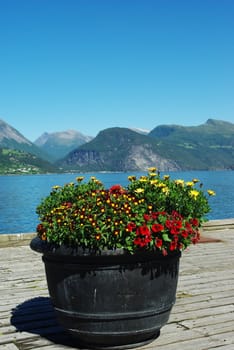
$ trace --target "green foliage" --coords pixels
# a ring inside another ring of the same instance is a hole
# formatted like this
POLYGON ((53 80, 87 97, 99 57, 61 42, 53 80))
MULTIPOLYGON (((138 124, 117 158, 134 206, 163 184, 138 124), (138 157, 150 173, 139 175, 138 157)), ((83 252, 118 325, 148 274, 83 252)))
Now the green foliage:
MULTIPOLYGON (((106 190, 102 183, 94 177, 90 178, 88 182, 84 182, 82 177, 78 177, 76 183, 70 183, 63 186, 54 186, 50 194, 36 207, 40 222, 37 227, 37 231, 40 238, 59 245, 63 244, 74 247, 81 247, 96 251, 100 251, 104 249, 112 249, 121 248, 131 253, 140 250, 160 251, 162 254, 166 255, 173 251, 179 251, 184 249, 192 243, 196 243, 199 239, 199 227, 210 209, 207 198, 200 188, 195 188, 198 180, 194 179, 186 183, 182 180, 171 180, 169 176, 160 177, 155 168, 151 168, 147 176, 142 176, 138 179, 134 176, 129 177, 129 183, 126 188, 119 185, 115 185, 106 190)), ((215 194, 210 190, 209 195, 215 194)))

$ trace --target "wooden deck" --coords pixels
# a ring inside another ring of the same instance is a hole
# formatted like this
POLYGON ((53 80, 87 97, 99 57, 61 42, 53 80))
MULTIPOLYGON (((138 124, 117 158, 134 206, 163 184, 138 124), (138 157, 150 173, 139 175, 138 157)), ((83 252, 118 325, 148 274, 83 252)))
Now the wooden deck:
MULTIPOLYGON (((183 253, 180 264, 180 275, 176 303, 172 311, 168 324, 162 328, 160 337, 147 346, 137 349, 178 350, 208 350, 213 349, 234 350, 234 219, 210 222, 204 228, 204 242, 190 248, 190 251, 183 253)), ((34 252, 28 247, 27 236, 23 235, 8 240, 9 244, 6 244, 7 238, 0 234, 0 286, 0 350, 53 350, 60 349, 67 350, 78 349, 72 341, 57 324, 48 295, 43 265, 40 254, 34 252)))

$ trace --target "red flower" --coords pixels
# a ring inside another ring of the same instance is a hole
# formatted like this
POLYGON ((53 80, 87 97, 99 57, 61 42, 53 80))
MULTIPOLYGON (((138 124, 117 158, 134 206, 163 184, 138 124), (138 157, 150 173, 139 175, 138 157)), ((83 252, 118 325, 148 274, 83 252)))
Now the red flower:
POLYGON ((177 246, 177 242, 173 241, 171 243, 170 241, 170 246, 169 247, 170 251, 172 251, 176 250, 177 246))
POLYGON ((160 215, 161 215, 165 216, 166 214, 166 212, 162 211, 160 212, 154 212, 151 214, 152 218, 152 219, 157 220, 159 216, 160 215))
POLYGON ((180 219, 182 219, 182 215, 176 211, 172 211, 172 216, 176 219, 182 220, 180 219))
POLYGON ((153 212, 151 215, 151 216, 153 220, 157 220, 158 216, 159 216, 159 212, 153 212))
POLYGON ((183 248, 183 243, 178 243, 178 245, 177 245, 179 250, 182 250, 183 248))
POLYGON ((62 204, 68 208, 71 208, 72 207, 72 203, 70 202, 65 202, 62 204))
POLYGON ((162 239, 161 239, 157 237, 155 241, 155 246, 158 248, 162 247, 163 242, 162 239))
POLYGON ((149 242, 145 239, 140 237, 138 237, 134 239, 134 244, 139 246, 142 247, 146 246, 148 243, 149 242))
POLYGON ((122 194, 124 192, 123 188, 119 185, 114 185, 109 189, 109 193, 111 194, 115 193, 116 194, 122 194))
POLYGON ((44 226, 42 224, 38 224, 37 227, 37 231, 39 234, 43 234, 45 231, 44 226))
POLYGON ((148 214, 144 214, 144 216, 143 216, 145 221, 150 221, 151 220, 151 216, 148 214))
POLYGON ((189 234, 187 230, 182 230, 181 235, 182 237, 187 238, 189 234))
POLYGON ((179 234, 179 231, 182 227, 182 221, 171 220, 167 219, 169 220, 166 220, 166 224, 165 224, 168 229, 169 229, 171 234, 175 234, 173 235, 179 234))
POLYGON ((127 228, 127 231, 131 232, 136 228, 136 224, 131 222, 129 223, 128 224, 126 230, 127 228))
POLYGON ((138 227, 136 231, 136 233, 137 235, 150 236, 150 232, 149 228, 145 225, 138 227))
POLYGON ((156 233, 164 230, 164 226, 162 224, 156 223, 157 224, 153 224, 151 230, 152 228, 152 232, 156 233))
POLYGON ((199 239, 200 239, 200 235, 199 231, 194 231, 194 237, 192 239, 192 243, 194 244, 198 243, 199 239))
POLYGON ((172 221, 168 219, 167 221, 166 219, 165 226, 169 229, 170 229, 172 224, 171 222, 172 221))
POLYGON ((199 220, 195 218, 194 218, 190 220, 191 225, 197 227, 199 226, 199 220))
POLYGON ((151 234, 149 228, 145 225, 144 225, 137 228, 136 233, 137 237, 134 240, 134 244, 139 246, 142 247, 146 246, 152 239, 151 234))
POLYGON ((162 252, 163 256, 167 256, 168 254, 167 250, 164 248, 163 247, 162 252))

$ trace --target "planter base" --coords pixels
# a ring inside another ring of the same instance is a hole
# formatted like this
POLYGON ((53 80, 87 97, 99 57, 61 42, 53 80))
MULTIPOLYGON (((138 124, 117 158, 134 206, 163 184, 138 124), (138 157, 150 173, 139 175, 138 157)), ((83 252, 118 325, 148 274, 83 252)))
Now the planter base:
POLYGON ((130 343, 121 345, 112 345, 100 344, 84 341, 83 343, 80 339, 78 335, 78 339, 77 336, 76 331, 74 332, 68 332, 75 338, 73 339, 77 339, 77 343, 76 343, 80 348, 98 350, 117 350, 134 349, 134 348, 146 346, 146 345, 151 343, 160 336, 160 330, 157 330, 159 331, 150 338, 140 342, 136 342, 132 341, 130 343))
POLYGON ((104 314, 94 315, 81 315, 78 313, 64 311, 55 307, 55 311, 59 322, 66 330, 79 344, 86 348, 95 349, 126 349, 143 346, 155 340, 160 334, 160 327, 167 322, 171 310, 157 314, 154 312, 149 313, 141 312, 133 313, 121 316, 116 313, 108 316, 104 314))

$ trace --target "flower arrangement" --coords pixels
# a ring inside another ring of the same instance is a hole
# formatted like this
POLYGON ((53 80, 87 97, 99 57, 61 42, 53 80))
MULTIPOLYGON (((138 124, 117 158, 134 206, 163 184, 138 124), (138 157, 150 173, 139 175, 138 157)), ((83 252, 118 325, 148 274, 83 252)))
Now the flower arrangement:
MULTIPOLYGON (((54 186, 49 196, 43 199, 37 209, 40 221, 37 227, 38 236, 43 240, 52 243, 74 247, 80 247, 96 252, 105 249, 116 249, 120 248, 132 254, 140 250, 158 251, 165 255, 184 250, 191 244, 199 241, 199 228, 210 208, 207 197, 199 184, 199 180, 195 179, 189 182, 180 179, 172 180, 169 175, 161 177, 156 168, 150 168, 148 174, 137 179, 134 175, 128 177, 129 182, 127 186, 114 185, 108 189, 95 177, 91 177, 88 182, 84 182, 84 177, 76 177, 76 183, 68 183, 62 187, 54 186)), ((211 190, 207 190, 209 196, 216 194, 211 190)))

